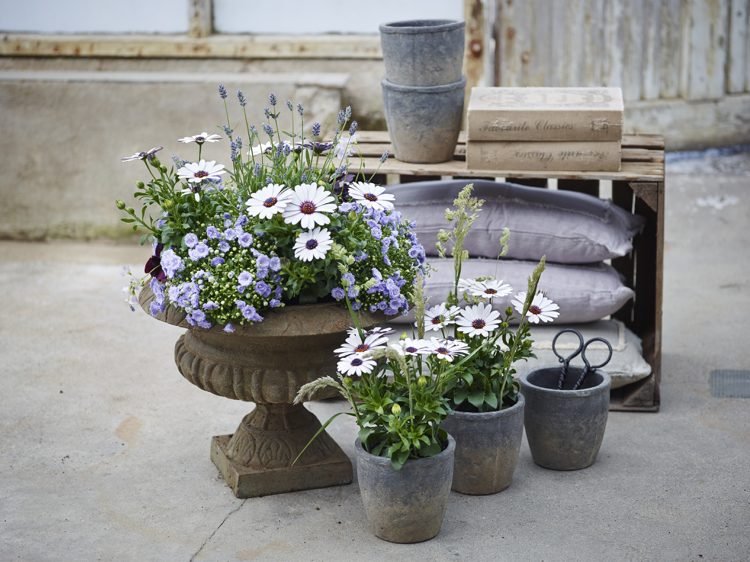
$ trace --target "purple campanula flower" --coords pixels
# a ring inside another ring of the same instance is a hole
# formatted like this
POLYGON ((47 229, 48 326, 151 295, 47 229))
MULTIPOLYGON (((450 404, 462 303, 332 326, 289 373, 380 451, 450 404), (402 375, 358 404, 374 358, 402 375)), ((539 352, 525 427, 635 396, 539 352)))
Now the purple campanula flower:
POLYGON ((351 305, 351 307, 353 311, 357 311, 361 309, 362 308, 362 304, 359 302, 353 302, 351 305))
POLYGON ((349 272, 343 274, 341 278, 342 282, 345 286, 351 286, 355 284, 355 279, 353 274, 349 272))
POLYGON ((231 247, 229 243, 227 241, 223 240, 219 242, 219 250, 223 253, 225 253, 229 251, 231 247))
POLYGON ((219 232, 217 228, 213 226, 208 226, 206 230, 206 234, 209 239, 215 239, 219 237, 219 232))
POLYGON ((224 327, 223 330, 224 332, 229 333, 234 333, 235 330, 232 324, 231 323, 227 323, 224 327))
POLYGON ((199 241, 198 237, 193 233, 189 233, 185 235, 184 239, 185 245, 189 248, 193 248, 199 241))
POLYGON ((249 286, 251 282, 252 284, 253 278, 252 274, 247 271, 242 271, 239 275, 238 279, 238 283, 243 287, 246 287, 249 286))
POLYGON ((379 240, 381 239, 383 235, 382 231, 380 227, 377 226, 371 229, 371 234, 374 239, 379 240))
POLYGON ((198 261, 198 260, 208 256, 210 250, 206 244, 202 242, 200 242, 190 249, 188 253, 189 256, 192 261, 198 261))
POLYGON ((343 289, 339 287, 335 287, 331 292, 331 296, 336 300, 339 301, 345 298, 345 293, 343 289))
POLYGON ((268 269, 270 266, 270 260, 267 255, 261 254, 257 257, 256 262, 256 266, 257 268, 261 268, 268 269))
POLYGON ((244 248, 248 247, 252 244, 253 240, 253 236, 249 233, 245 232, 239 236, 238 241, 239 245, 244 248))
POLYGON ((210 265, 213 267, 217 267, 225 262, 224 258, 220 257, 221 256, 216 256, 211 260, 210 265))
POLYGON ((281 306, 281 304, 280 300, 274 298, 269 301, 269 307, 272 308, 277 308, 281 306))
POLYGON ((236 238, 237 238, 238 234, 237 230, 234 228, 230 227, 225 230, 224 235, 225 239, 228 240, 232 240, 236 238))
POLYGON ((218 304, 212 301, 209 301, 203 305, 203 309, 208 311, 215 310, 219 308, 218 304))
POLYGON ((254 288, 255 292, 264 298, 267 298, 271 293, 271 288, 265 281, 259 281, 255 283, 254 288))
POLYGON ((347 296, 350 298, 355 298, 359 295, 360 291, 356 286, 351 286, 347 291, 347 296))
POLYGON ((363 252, 359 252, 354 255, 355 262, 359 262, 364 261, 369 257, 367 253, 362 251, 363 252))
POLYGON ((269 264, 269 268, 274 272, 278 272, 281 268, 281 261, 279 257, 273 257, 272 259, 271 257, 269 264))
POLYGON ((168 278, 173 278, 180 271, 184 270, 184 264, 181 258, 171 249, 162 252, 161 257, 161 267, 168 278))
POLYGON ((381 281, 383 277, 382 276, 381 272, 376 268, 372 268, 371 272, 374 279, 381 281))

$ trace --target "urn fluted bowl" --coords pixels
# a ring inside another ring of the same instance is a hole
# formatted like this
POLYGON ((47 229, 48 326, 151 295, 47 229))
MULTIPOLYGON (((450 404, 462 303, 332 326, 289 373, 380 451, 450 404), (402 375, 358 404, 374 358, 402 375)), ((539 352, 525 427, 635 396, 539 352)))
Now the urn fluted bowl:
MULTIPOLYGON (((327 433, 322 432, 292 467, 295 459, 321 427, 318 419, 301 404, 292 403, 301 386, 318 378, 335 373, 337 359, 333 350, 342 343, 351 324, 351 318, 346 308, 335 302, 284 307, 267 313, 263 322, 247 326, 238 326, 232 334, 219 327, 205 329, 189 326, 182 311, 170 306, 155 318, 187 330, 175 344, 175 359, 179 372, 189 381, 203 390, 228 398, 256 403, 255 409, 245 416, 234 434, 212 437, 211 458, 237 497, 249 497, 350 483, 352 479, 351 461, 327 433)), ((140 294, 140 304, 147 312, 154 293, 146 287, 140 294)), ((365 325, 377 324, 381 319, 371 316, 365 318, 365 325)))

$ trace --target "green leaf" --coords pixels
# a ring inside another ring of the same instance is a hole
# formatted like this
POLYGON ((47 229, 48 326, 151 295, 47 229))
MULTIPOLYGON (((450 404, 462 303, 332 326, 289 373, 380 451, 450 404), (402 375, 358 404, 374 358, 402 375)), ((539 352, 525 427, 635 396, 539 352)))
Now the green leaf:
POLYGON ((485 401, 489 406, 493 408, 493 410, 497 410, 498 408, 498 401, 497 396, 493 393, 488 393, 485 397, 485 401))
POLYGON ((483 391, 479 390, 480 391, 475 391, 471 393, 468 397, 468 401, 475 407, 479 409, 485 401, 485 395, 483 391))
POLYGON ((469 372, 467 370, 462 376, 463 380, 470 386, 473 383, 474 379, 473 375, 469 372))

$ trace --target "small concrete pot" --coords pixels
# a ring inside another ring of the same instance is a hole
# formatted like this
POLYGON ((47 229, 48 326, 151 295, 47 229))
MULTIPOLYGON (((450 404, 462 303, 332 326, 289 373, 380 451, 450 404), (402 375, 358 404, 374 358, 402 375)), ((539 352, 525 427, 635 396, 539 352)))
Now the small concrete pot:
POLYGON ((386 73, 386 79, 395 84, 410 86, 433 86, 457 82, 461 79, 462 74, 465 34, 465 25, 464 21, 444 20, 411 20, 394 22, 380 25, 381 44, 386 73))
MULTIPOLYGON (((560 367, 535 370, 521 376, 521 390, 526 400, 524 420, 527 438, 534 462, 543 467, 556 470, 576 470, 586 468, 594 463, 602 442, 607 422, 611 381, 609 375, 597 371, 588 375, 582 386, 577 390, 557 390, 560 367)), ((569 367, 567 377, 575 381, 582 373, 581 369, 569 367)))
POLYGON ((404 162, 421 163, 434 163, 447 161, 452 159, 460 130, 464 103, 464 92, 466 81, 464 77, 460 81, 439 86, 421 87, 397 85, 387 80, 382 80, 382 87, 386 122, 396 158, 404 162))
POLYGON ((456 450, 452 489, 459 493, 473 495, 484 495, 497 493, 509 487, 518 461, 523 432, 523 422, 525 399, 519 394, 517 404, 499 411, 482 413, 452 412, 441 426, 456 439, 456 450))
POLYGON ((394 470, 388 458, 375 456, 365 451, 358 439, 355 444, 355 453, 357 461, 357 475, 367 520, 372 531, 378 538, 397 543, 416 543, 431 539, 440 532, 452 481, 455 447, 455 440, 449 436, 449 443, 445 450, 435 456, 407 461, 400 470, 394 470))

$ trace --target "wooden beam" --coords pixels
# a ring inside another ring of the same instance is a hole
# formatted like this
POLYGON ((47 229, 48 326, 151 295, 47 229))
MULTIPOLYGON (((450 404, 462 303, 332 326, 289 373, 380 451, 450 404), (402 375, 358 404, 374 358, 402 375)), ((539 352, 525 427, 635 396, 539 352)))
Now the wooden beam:
POLYGON ((210 36, 213 32, 213 16, 212 12, 213 0, 190 0, 189 7, 189 36, 195 38, 200 38, 210 36))
POLYGON ((158 58, 194 59, 198 58, 271 59, 382 59, 379 35, 315 35, 311 36, 229 35, 216 35, 200 38, 183 35, 168 36, 148 35, 52 35, 30 34, 1 34, 0 39, 0 56, 133 58, 137 59, 158 58))

